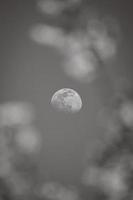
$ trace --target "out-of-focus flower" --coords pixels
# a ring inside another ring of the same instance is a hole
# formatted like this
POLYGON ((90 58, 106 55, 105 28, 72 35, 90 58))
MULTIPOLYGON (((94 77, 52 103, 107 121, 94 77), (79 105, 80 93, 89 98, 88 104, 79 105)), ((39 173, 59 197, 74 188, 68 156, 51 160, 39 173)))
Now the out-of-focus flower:
POLYGON ((76 35, 76 33, 71 36, 70 34, 66 39, 65 45, 63 49, 64 51, 64 66, 63 64, 64 71, 68 76, 76 80, 83 82, 89 82, 93 81, 96 76, 96 72, 98 63, 97 59, 93 52, 89 48, 90 44, 86 39, 85 35, 82 33, 76 35))
POLYGON ((81 0, 64 0, 66 1, 62 0, 38 0, 37 3, 39 5, 37 5, 39 9, 42 13, 54 16, 60 15, 62 12, 63 11, 66 9, 71 8, 73 6, 75 6, 81 2, 81 0))
POLYGON ((123 103, 122 104, 120 108, 120 117, 122 120, 122 121, 127 127, 132 128, 133 128, 133 102, 129 100, 130 101, 127 101, 123 103))
POLYGON ((127 190, 127 186, 125 181, 125 177, 123 176, 125 176, 123 171, 121 171, 121 169, 117 168, 119 169, 115 168, 117 169, 108 170, 110 169, 106 170, 103 170, 103 173, 100 174, 101 184, 102 189, 110 196, 114 198, 120 199, 119 198, 124 196, 126 194, 127 190))
POLYGON ((82 183, 86 186, 92 186, 98 188, 102 191, 108 196, 112 198, 110 199, 119 199, 119 198, 124 196, 125 195, 127 191, 127 187, 125 179, 125 175, 124 171, 123 171, 118 167, 112 169, 108 169, 102 168, 95 166, 88 166, 88 167, 85 171, 82 178, 82 183))
POLYGON ((32 153, 36 152, 40 149, 41 145, 41 136, 38 130, 37 131, 34 127, 30 126, 25 126, 27 127, 23 127, 19 129, 15 136, 15 141, 19 151, 25 153, 32 153))
MULTIPOLYGON (((111 24, 111 20, 110 19, 110 24, 107 24, 107 22, 105 23, 106 20, 101 21, 96 19, 92 20, 90 20, 88 24, 88 37, 91 38, 92 44, 94 48, 97 52, 98 53, 100 58, 104 61, 111 58, 115 56, 117 51, 117 40, 115 36, 115 34, 111 34, 116 32, 115 29, 117 29, 113 25, 113 20, 111 24), (110 28, 109 26, 110 25, 110 28)), ((116 34, 118 34, 117 32, 116 34)))
POLYGON ((98 120, 99 120, 103 128, 104 128, 108 131, 106 131, 106 136, 108 132, 111 137, 114 135, 116 140, 117 135, 119 138, 124 127, 126 127, 130 130, 132 130, 133 128, 133 103, 132 93, 131 87, 129 91, 127 86, 127 89, 124 89, 124 87, 122 92, 122 88, 120 88, 120 92, 117 88, 116 93, 109 103, 101 109, 98 116, 98 120), (111 136, 110 134, 111 132, 111 136))
POLYGON ((34 117, 33 110, 33 109, 32 105, 27 103, 21 102, 7 102, 9 103, 5 103, 1 105, 0 106, 0 126, 6 126, 23 125, 28 124, 32 122, 34 117))
POLYGON ((91 51, 87 51, 86 49, 86 52, 79 52, 69 56, 66 56, 64 64, 64 72, 70 77, 76 80, 83 82, 92 82, 95 78, 96 77, 97 61, 95 57, 91 51))
POLYGON ((67 188, 56 182, 47 182, 49 183, 45 183, 42 188, 42 196, 43 196, 50 199, 63 200, 77 200, 78 198, 78 194, 76 189, 67 188))
POLYGON ((49 26, 50 25, 38 24, 34 26, 30 31, 30 35, 31 39, 37 43, 42 45, 46 45, 58 48, 62 47, 63 43, 64 45, 64 40, 65 40, 63 31, 60 28, 49 26))
POLYGON ((38 7, 40 10, 41 11, 46 14, 52 15, 56 15, 61 13, 64 8, 64 2, 59 2, 58 0, 58 2, 54 0, 38 0, 37 5, 38 3, 38 7))
POLYGON ((100 56, 104 61, 105 58, 105 60, 109 58, 112 58, 116 53, 116 42, 112 39, 105 35, 106 36, 99 36, 99 38, 96 38, 98 39, 94 41, 94 46, 95 48, 98 52, 100 56))
POLYGON ((61 29, 52 27, 47 25, 36 25, 31 31, 31 38, 36 42, 40 44, 46 45, 57 48, 61 54, 63 54, 64 58, 64 62, 62 63, 64 71, 68 76, 75 79, 76 80, 86 82, 90 82, 96 77, 97 60, 93 52, 92 51, 87 49, 88 45, 89 47, 88 40, 86 44, 86 39, 84 35, 79 34, 79 35, 75 33, 73 36, 69 35, 65 35, 61 29))

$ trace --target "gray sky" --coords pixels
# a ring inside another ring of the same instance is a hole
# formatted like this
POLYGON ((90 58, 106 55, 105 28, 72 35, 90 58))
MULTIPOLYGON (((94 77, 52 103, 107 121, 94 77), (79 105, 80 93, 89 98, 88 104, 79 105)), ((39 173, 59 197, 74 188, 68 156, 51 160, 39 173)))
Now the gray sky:
MULTIPOLYGON (((35 106, 36 112, 36 125, 42 132, 44 140, 42 155, 40 155, 40 167, 44 175, 48 173, 47 178, 53 180, 59 180, 71 183, 75 183, 79 180, 84 168, 84 164, 86 148, 92 141, 98 135, 102 134, 102 130, 97 123, 97 115, 103 104, 109 100, 113 93, 113 89, 109 77, 103 69, 98 77, 92 84, 79 83, 66 76, 61 68, 61 55, 53 49, 38 45, 31 40, 28 35, 28 32, 35 23, 44 21, 41 14, 36 10, 35 1, 31 0, 0 0, 0 23, 1 21, 0 46, 0 100, 1 102, 17 100, 32 102, 35 106), (50 101, 52 96, 55 91, 65 87, 74 89, 81 95, 83 102, 83 107, 81 111, 74 115, 66 115, 57 112, 51 108, 50 101)), ((111 78, 115 84, 120 76, 124 76, 129 79, 132 80, 133 70, 131 69, 133 62, 133 58, 132 54, 133 50, 133 36, 132 20, 133 16, 132 11, 132 5, 131 1, 111 1, 106 0, 100 5, 96 3, 96 7, 116 18, 120 24, 122 33, 122 41, 116 59, 107 66, 110 70, 111 78)))

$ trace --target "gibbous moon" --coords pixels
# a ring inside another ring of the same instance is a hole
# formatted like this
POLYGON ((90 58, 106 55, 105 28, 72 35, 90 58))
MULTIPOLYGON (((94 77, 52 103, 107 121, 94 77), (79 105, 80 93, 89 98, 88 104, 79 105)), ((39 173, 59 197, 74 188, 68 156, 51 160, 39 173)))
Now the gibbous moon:
POLYGON ((64 89, 61 89, 54 93, 53 97, 52 95, 51 103, 52 105, 56 110, 68 113, 75 113, 79 111, 82 107, 82 101, 80 96, 75 90, 67 88, 62 88, 64 89))

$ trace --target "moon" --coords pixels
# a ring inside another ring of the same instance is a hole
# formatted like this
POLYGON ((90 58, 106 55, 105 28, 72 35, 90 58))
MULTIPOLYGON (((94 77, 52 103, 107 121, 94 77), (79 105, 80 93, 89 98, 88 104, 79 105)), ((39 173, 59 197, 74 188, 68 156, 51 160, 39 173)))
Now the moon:
POLYGON ((67 113, 74 113, 79 112, 82 107, 82 101, 80 96, 75 90, 68 88, 64 88, 62 89, 61 89, 54 93, 51 100, 51 104, 56 110, 61 111, 67 113))

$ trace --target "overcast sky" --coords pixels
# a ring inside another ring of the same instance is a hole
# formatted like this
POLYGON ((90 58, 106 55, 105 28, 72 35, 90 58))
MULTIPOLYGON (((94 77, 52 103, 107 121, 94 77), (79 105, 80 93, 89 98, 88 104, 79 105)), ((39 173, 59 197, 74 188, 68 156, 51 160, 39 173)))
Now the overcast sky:
POLYGON ((110 0, 101 1, 102 5, 96 3, 96 7, 107 14, 108 13, 117 19, 121 27, 122 38, 118 53, 116 57, 108 66, 103 66, 110 68, 111 80, 104 70, 100 71, 97 79, 92 84, 79 83, 66 76, 61 68, 61 55, 53 49, 44 46, 40 46, 32 41, 29 37, 28 33, 31 27, 36 23, 44 21, 42 15, 37 12, 35 1, 31 0, 1 0, 0 3, 0 58, 0 102, 21 100, 30 102, 34 104, 36 111, 36 124, 42 132, 44 140, 44 147, 42 153, 40 156, 40 167, 43 173, 47 174, 47 178, 53 180, 53 179, 60 180, 71 183, 75 183, 79 180, 84 168, 84 163, 87 146, 91 143, 94 138, 101 134, 103 130, 99 128, 97 121, 97 116, 103 104, 109 100, 113 94, 112 79, 115 84, 118 78, 122 76, 132 80, 133 70, 132 71, 133 59, 132 53, 133 51, 133 38, 132 17, 133 19, 132 5, 131 1, 125 1, 117 0, 117 4, 114 0, 110 0), (82 96, 83 106, 81 111, 74 115, 66 115, 57 112, 51 108, 50 101, 52 96, 55 91, 65 87, 74 89, 82 96))

